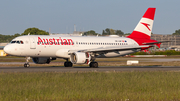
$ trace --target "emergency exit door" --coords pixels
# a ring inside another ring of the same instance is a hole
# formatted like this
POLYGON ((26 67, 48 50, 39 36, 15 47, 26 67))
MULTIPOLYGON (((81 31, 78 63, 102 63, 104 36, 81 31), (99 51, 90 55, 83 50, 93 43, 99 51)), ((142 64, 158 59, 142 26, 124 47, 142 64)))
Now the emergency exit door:
POLYGON ((36 45, 35 40, 34 38, 29 38, 30 40, 30 49, 36 49, 36 45))

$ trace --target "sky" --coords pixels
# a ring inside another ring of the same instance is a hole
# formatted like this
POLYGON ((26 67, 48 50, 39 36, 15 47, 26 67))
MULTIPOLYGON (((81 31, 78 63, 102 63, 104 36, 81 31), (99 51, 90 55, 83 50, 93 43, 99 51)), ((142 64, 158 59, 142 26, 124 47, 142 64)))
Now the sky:
POLYGON ((49 32, 49 28, 51 33, 72 33, 74 30, 74 23, 76 26, 76 31, 86 31, 93 30, 102 35, 102 30, 107 29, 105 28, 110 28, 123 31, 125 33, 131 33, 134 29, 141 18, 145 12, 149 7, 155 7, 156 11, 153 28, 152 33, 157 34, 172 34, 176 30, 180 29, 180 0, 1 0, 0 7, 0 34, 7 35, 13 35, 17 33, 21 34, 28 28, 35 27, 45 31, 49 32))

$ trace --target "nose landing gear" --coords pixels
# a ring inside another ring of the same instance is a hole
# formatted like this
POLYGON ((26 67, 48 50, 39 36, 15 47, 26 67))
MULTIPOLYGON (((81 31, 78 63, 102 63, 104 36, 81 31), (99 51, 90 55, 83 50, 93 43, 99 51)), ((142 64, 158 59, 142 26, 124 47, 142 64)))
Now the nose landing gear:
POLYGON ((25 63, 24 66, 25 68, 29 68, 30 67, 29 63, 25 63))
POLYGON ((29 63, 30 57, 26 57, 25 60, 26 58, 26 63, 24 65, 25 68, 29 68, 30 67, 29 63))

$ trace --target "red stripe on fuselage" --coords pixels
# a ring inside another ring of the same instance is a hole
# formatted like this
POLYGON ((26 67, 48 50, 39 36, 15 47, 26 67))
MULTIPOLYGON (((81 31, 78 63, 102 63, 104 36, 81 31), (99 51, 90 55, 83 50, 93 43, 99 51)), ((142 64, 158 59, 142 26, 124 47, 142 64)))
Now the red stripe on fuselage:
MULTIPOLYGON (((146 44, 142 44, 145 43, 158 42, 155 40, 150 39, 138 38, 133 38, 133 40, 137 42, 139 45, 140 46, 144 45, 146 44)), ((143 50, 151 47, 153 46, 148 46, 150 47, 145 47, 141 49, 143 50)), ((156 45, 158 44, 153 44, 156 45)), ((147 45, 148 45, 148 44, 147 43, 147 45)))
POLYGON ((142 39, 136 38, 138 39, 132 39, 135 41, 140 45, 145 45, 142 43, 146 43, 157 42, 156 40, 148 39, 142 39))
MULTIPOLYGON (((128 36, 126 37, 133 39, 135 41, 140 45, 138 46, 145 45, 142 43, 158 42, 155 40, 150 39, 150 36, 141 32, 135 31, 133 31, 132 34, 131 34, 128 36)), ((142 50, 145 49, 149 48, 152 46, 148 47, 142 48, 142 50)))
POLYGON ((150 36, 144 33, 138 31, 134 31, 128 36, 127 37, 132 39, 139 38, 140 39, 141 38, 146 39, 150 39, 150 36))

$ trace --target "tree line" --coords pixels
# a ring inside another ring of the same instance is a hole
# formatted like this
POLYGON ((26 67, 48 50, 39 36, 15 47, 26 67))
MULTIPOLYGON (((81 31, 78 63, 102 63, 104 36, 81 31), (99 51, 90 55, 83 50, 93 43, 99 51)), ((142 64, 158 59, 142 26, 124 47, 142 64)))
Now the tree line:
MULTIPOLYGON (((119 35, 120 36, 129 35, 132 33, 124 33, 124 32, 120 30, 116 30, 108 28, 107 28, 101 32, 103 33, 101 34, 96 33, 94 30, 91 30, 84 33, 84 35, 100 35, 104 36, 109 35, 119 35)), ((177 30, 173 33, 171 34, 174 35, 180 35, 180 29, 178 30, 177 30)), ((153 34, 153 33, 152 32, 152 34, 153 34)))
MULTIPOLYGON (((41 30, 37 28, 28 28, 21 34, 17 33, 13 35, 4 35, 0 34, 0 42, 10 42, 13 38, 23 35, 29 35, 27 34, 34 35, 49 35, 49 33, 43 30, 41 30)), ((125 33, 120 30, 116 30, 108 28, 104 29, 106 30, 103 30, 102 34, 97 33, 93 30, 88 31, 84 32, 83 36, 84 34, 85 36, 88 35, 93 35, 91 36, 97 35, 101 36, 112 35, 121 35, 119 36, 125 35, 123 34, 125 33)))
POLYGON ((124 35, 128 35, 131 33, 126 33, 126 34, 122 31, 120 30, 116 30, 108 28, 107 28, 101 32, 103 33, 101 34, 97 33, 93 30, 88 31, 84 32, 83 36, 84 35, 97 35, 101 36, 114 35, 124 36, 124 35))
MULTIPOLYGON (((22 33, 21 34, 17 33, 13 35, 4 35, 0 34, 0 43, 5 42, 10 42, 13 38, 23 35, 29 35, 27 34, 34 35, 49 35, 49 32, 43 31, 45 30, 40 30, 40 29, 33 27, 35 28, 28 28, 22 33)), ((88 31, 84 32, 83 36, 84 35, 93 35, 91 36, 97 35, 101 36, 114 35, 124 36, 125 35, 130 35, 130 33, 124 33, 123 31, 119 30, 115 30, 110 28, 106 28, 106 29, 102 31, 102 34, 97 33, 93 30, 88 31)), ((178 30, 177 30, 171 35, 180 35, 180 29, 178 30)))
POLYGON ((9 42, 16 37, 23 35, 29 35, 27 34, 34 35, 49 35, 49 33, 43 30, 41 30, 37 28, 30 28, 26 29, 22 34, 17 33, 13 35, 4 35, 0 34, 0 43, 5 42, 3 43, 8 43, 9 42))
POLYGON ((177 30, 171 35, 180 35, 180 29, 178 30, 177 30))

